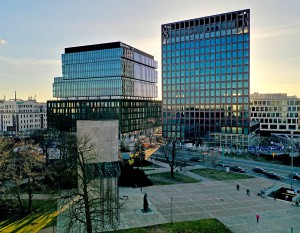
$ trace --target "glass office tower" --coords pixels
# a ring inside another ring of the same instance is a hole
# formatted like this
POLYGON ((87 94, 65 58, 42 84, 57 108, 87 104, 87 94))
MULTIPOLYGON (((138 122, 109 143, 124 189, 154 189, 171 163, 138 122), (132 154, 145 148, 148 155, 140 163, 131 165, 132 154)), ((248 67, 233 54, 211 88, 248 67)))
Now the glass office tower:
POLYGON ((121 42, 108 43, 67 48, 62 56, 62 77, 58 77, 54 78, 53 89, 53 96, 59 99, 57 101, 47 101, 48 127, 57 129, 67 131, 76 131, 76 120, 119 119, 120 134, 129 133, 155 127, 161 125, 161 101, 154 100, 157 98, 157 63, 151 55, 125 44, 121 42))
POLYGON ((120 42, 111 43, 68 48, 65 49, 65 54, 62 55, 62 77, 58 77, 54 79, 53 90, 53 96, 61 99, 70 98, 75 98, 80 99, 85 98, 109 96, 130 97, 145 98, 152 99, 157 98, 157 61, 154 60, 154 57, 148 54, 120 42))
POLYGON ((163 103, 162 107, 163 117, 163 137, 197 141, 212 135, 221 134, 249 134, 249 97, 250 81, 249 77, 250 69, 250 10, 242 10, 233 12, 199 18, 164 24, 161 27, 162 53, 162 83, 163 103))

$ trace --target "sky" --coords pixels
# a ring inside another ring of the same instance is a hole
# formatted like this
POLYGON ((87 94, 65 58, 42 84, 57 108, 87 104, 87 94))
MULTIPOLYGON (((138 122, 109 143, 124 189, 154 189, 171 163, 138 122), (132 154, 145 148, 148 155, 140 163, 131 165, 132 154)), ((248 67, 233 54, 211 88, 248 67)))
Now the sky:
MULTIPOLYGON (((61 76, 61 56, 64 52, 64 48, 69 47, 120 41, 154 56, 159 65, 158 69, 159 83, 161 83, 161 24, 201 17, 244 9, 251 9, 250 72, 250 93, 283 93, 300 96, 300 13, 300 0, 215 0, 211 1, 205 0, 105 0, 45 0, 41 1, 31 0, 0 0, 0 99, 13 99, 15 90, 19 99, 27 99, 32 97, 41 102, 53 99, 52 90, 53 78, 61 76)), ((161 91, 158 95, 161 99, 161 91)))

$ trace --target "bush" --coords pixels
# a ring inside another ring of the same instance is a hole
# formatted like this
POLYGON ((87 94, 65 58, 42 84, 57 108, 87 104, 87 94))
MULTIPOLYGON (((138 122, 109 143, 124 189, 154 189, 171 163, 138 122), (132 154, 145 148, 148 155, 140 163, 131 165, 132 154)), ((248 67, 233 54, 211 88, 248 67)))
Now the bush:
POLYGON ((10 200, 9 202, 5 200, 0 199, 0 213, 5 213, 4 215, 0 214, 0 220, 2 220, 8 217, 8 216, 12 216, 19 212, 18 206, 16 202, 16 200, 10 200))
POLYGON ((76 187, 77 187, 77 172, 76 167, 72 167, 61 165, 53 165, 52 167, 51 165, 51 170, 50 175, 45 176, 45 184, 52 188, 57 189, 72 189, 76 187))
POLYGON ((120 165, 121 169, 121 174, 119 178, 119 186, 130 187, 140 187, 149 186, 153 185, 152 181, 151 181, 145 173, 145 172, 126 163, 127 164, 122 164, 120 165))
POLYGON ((120 151, 123 152, 130 152, 130 149, 129 148, 125 143, 123 139, 120 143, 120 151))

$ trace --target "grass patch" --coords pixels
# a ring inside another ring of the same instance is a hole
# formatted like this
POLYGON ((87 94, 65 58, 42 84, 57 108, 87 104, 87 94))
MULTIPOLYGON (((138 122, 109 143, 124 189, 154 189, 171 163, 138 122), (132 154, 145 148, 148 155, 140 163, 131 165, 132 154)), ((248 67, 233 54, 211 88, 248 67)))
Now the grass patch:
POLYGON ((226 226, 216 219, 206 219, 204 220, 190 221, 182 222, 178 222, 171 224, 169 224, 171 223, 152 226, 141 228, 135 228, 123 230, 116 231, 114 232, 121 233, 157 233, 155 232, 164 233, 174 233, 178 232, 183 233, 229 233, 233 232, 229 230, 226 226))
POLYGON ((252 176, 248 175, 239 173, 222 171, 221 170, 217 170, 206 168, 202 169, 194 169, 189 171, 192 172, 201 176, 217 180, 221 181, 224 180, 231 180, 240 179, 244 179, 255 178, 252 176))
MULTIPOLYGON (((0 232, 36 232, 44 228, 56 225, 57 219, 57 204, 56 200, 33 200, 33 213, 26 215, 16 215, 5 218, 0 221, 0 232)), ((26 201, 24 201, 24 204, 27 205, 26 201)))
POLYGON ((171 179, 170 172, 165 172, 163 173, 159 173, 151 174, 149 177, 152 181, 154 185, 167 185, 171 184, 188 183, 194 183, 199 182, 199 181, 195 179, 178 173, 174 172, 174 178, 172 178, 171 179))
MULTIPOLYGON (((141 168, 146 169, 161 168, 163 168, 163 167, 154 163, 148 163, 142 166, 144 167, 141 168)), ((139 166, 135 166, 133 167, 140 168, 140 166, 139 166)))

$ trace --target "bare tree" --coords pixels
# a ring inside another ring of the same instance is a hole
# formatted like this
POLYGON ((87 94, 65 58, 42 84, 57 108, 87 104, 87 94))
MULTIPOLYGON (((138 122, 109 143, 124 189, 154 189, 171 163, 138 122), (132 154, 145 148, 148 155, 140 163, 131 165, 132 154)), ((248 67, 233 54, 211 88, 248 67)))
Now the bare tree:
POLYGON ((209 155, 210 161, 211 164, 214 170, 215 170, 216 166, 217 166, 217 162, 219 158, 219 152, 217 151, 211 151, 209 155))
POLYGON ((133 157, 135 161, 136 162, 142 167, 145 160, 146 155, 145 153, 145 149, 142 142, 139 140, 135 143, 134 148, 134 153, 133 157))
POLYGON ((174 171, 176 167, 176 152, 178 149, 176 140, 167 140, 169 141, 164 141, 162 145, 161 146, 162 150, 167 161, 170 167, 170 174, 173 179, 174 177, 174 171))
MULTIPOLYGON (((95 158, 94 145, 91 144, 89 138, 78 139, 74 136, 73 138, 73 150, 70 150, 71 146, 70 145, 68 150, 73 152, 76 160, 77 170, 78 187, 75 189, 62 192, 61 197, 63 200, 64 205, 70 205, 70 207, 66 213, 68 216, 68 225, 65 230, 69 232, 73 232, 84 226, 87 233, 97 232, 107 227, 111 229, 116 229, 117 227, 119 215, 119 199, 117 185, 115 187, 120 171, 118 162, 105 163, 95 162, 95 158)), ((68 140, 70 144, 72 140, 68 140)))
POLYGON ((37 144, 35 144, 28 142, 22 142, 6 147, 12 142, 4 140, 10 140, 1 138, 1 150, 0 163, 0 178, 8 180, 11 182, 11 186, 6 190, 13 195, 18 199, 19 207, 22 213, 31 213, 32 209, 32 200, 33 192, 34 188, 39 188, 43 185, 41 180, 44 178, 45 170, 45 160, 37 144), (28 206, 26 210, 22 200, 21 195, 21 191, 25 191, 23 190, 27 191, 28 197, 28 206))

